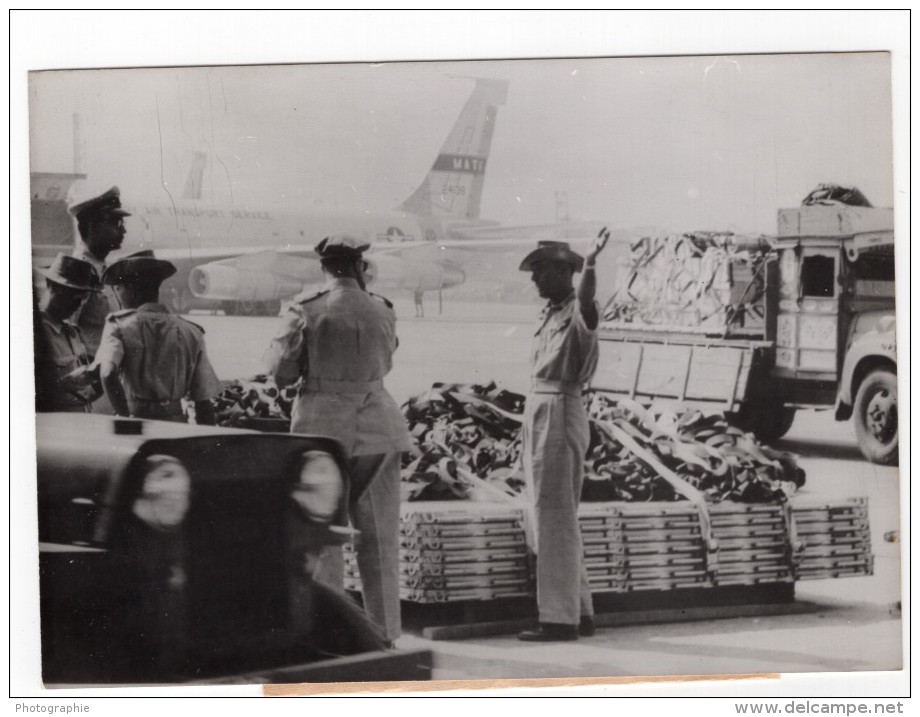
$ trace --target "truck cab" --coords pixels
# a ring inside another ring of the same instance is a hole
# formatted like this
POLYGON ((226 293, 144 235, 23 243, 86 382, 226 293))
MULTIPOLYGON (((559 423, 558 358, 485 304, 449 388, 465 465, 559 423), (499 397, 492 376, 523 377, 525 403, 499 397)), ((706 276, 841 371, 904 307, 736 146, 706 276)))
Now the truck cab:
POLYGON ((853 419, 858 445, 870 462, 896 464, 898 452, 894 271, 894 236, 891 210, 872 207, 857 207, 832 203, 780 210, 776 245, 779 281, 776 317, 774 385, 786 409, 835 407, 837 420, 853 419))

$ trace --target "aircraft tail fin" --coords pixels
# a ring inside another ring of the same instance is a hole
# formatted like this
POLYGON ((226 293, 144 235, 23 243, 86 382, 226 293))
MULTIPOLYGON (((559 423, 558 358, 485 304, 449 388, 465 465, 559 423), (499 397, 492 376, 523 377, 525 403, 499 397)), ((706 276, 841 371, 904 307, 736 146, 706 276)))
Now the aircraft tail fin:
POLYGON ((421 184, 400 208, 416 214, 450 220, 479 219, 486 166, 493 136, 498 107, 506 102, 508 81, 476 78, 476 85, 447 138, 431 169, 421 184))
POLYGON ((183 191, 182 198, 188 200, 200 200, 202 195, 203 174, 207 161, 207 153, 202 151, 194 151, 192 162, 183 191))

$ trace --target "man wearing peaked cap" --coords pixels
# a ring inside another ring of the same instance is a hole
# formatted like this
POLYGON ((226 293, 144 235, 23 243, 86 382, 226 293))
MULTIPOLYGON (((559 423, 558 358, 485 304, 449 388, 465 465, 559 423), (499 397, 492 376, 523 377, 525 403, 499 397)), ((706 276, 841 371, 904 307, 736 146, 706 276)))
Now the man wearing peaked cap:
MULTIPOLYGON (((91 264, 100 278, 104 273, 108 255, 122 246, 125 234, 124 217, 131 215, 121 207, 119 187, 112 187, 104 193, 81 200, 71 205, 68 211, 75 218, 80 239, 72 255, 91 264)), ((112 289, 105 289, 87 299, 74 318, 84 334, 90 354, 94 355, 99 345, 106 316, 119 307, 112 289)))
MULTIPOLYGON (((371 245, 365 240, 354 235, 336 234, 323 239, 315 248, 328 281, 322 291, 297 297, 287 311, 265 355, 266 366, 280 388, 300 382, 292 413, 292 433, 320 433, 338 438, 349 457, 351 492, 349 504, 351 519, 360 533, 356 547, 365 610, 392 643, 401 633, 398 545, 401 453, 411 448, 407 426, 398 405, 386 390, 382 380, 390 372, 397 343, 395 328, 396 318, 391 303, 366 291, 364 251, 371 245)), ((325 552, 319 578, 341 589, 344 571, 341 547, 325 552)))
POLYGON ((100 195, 88 198, 79 202, 72 204, 68 209, 72 216, 77 218, 106 213, 118 216, 130 216, 130 213, 123 209, 121 205, 120 192, 118 186, 114 186, 100 195))
POLYGON ((362 259, 364 252, 370 248, 370 243, 363 238, 353 235, 341 233, 324 238, 315 247, 315 251, 322 261, 327 262, 336 258, 351 259, 362 259))
POLYGON ((564 242, 542 242, 521 261, 520 270, 529 271, 541 297, 549 300, 540 317, 531 352, 532 384, 525 408, 522 457, 528 489, 533 500, 536 528, 538 627, 520 633, 520 640, 537 642, 571 640, 594 633, 592 598, 583 556, 577 513, 583 480, 584 459, 589 443, 589 424, 582 396, 597 367, 599 310, 594 297, 596 292, 595 261, 610 237, 605 227, 593 242, 584 260, 564 242), (573 274, 585 270, 576 291, 573 282, 573 274))
POLYGON ((59 253, 51 266, 41 272, 45 277, 48 290, 44 304, 36 314, 34 330, 36 385, 36 411, 92 412, 91 402, 101 394, 98 376, 90 370, 91 358, 85 346, 80 330, 69 319, 86 299, 99 290, 99 281, 92 266, 87 262, 59 253))
POLYGON ((215 422, 211 400, 220 391, 220 384, 207 356, 202 328, 169 312, 159 301, 159 289, 163 280, 175 273, 176 269, 170 262, 157 259, 152 251, 146 250, 121 258, 103 272, 102 283, 113 287, 122 309, 108 316, 95 362, 99 366, 103 387, 116 414, 178 422, 188 422, 182 400, 194 402, 196 422, 210 424, 215 422))

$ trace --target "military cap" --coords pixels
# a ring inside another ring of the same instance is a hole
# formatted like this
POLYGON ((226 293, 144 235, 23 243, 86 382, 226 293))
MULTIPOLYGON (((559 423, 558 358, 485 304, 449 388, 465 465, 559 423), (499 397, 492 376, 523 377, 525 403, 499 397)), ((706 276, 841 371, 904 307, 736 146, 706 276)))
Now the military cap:
POLYGON ((527 255, 520 264, 519 271, 532 271, 533 264, 543 261, 551 260, 567 262, 575 273, 582 270, 584 263, 583 257, 572 250, 567 242, 555 241, 538 241, 538 247, 527 255))
POLYGON ((322 239, 315 247, 315 251, 320 259, 339 258, 361 258, 362 254, 370 247, 370 243, 365 239, 352 234, 338 233, 322 239))
POLYGON ((129 212, 121 208, 120 191, 117 186, 114 186, 102 194, 82 201, 81 201, 70 206, 68 210, 71 215, 78 218, 82 215, 87 214, 108 214, 116 216, 132 216, 129 212))
POLYGON ((126 283, 143 279, 147 279, 151 281, 162 281, 176 273, 176 267, 169 261, 157 259, 152 250, 143 250, 121 258, 112 264, 103 272, 102 283, 108 285, 126 283))
POLYGON ((76 290, 96 292, 100 290, 100 283, 94 267, 88 262, 59 252, 51 266, 46 269, 39 269, 40 273, 53 283, 76 290))

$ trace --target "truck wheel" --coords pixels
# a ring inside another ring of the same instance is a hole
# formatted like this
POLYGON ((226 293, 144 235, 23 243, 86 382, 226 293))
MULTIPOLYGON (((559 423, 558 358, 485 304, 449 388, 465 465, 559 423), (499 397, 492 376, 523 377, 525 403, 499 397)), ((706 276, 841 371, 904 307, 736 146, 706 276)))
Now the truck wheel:
POLYGON ((896 465, 898 461, 897 375, 888 370, 882 369, 871 372, 862 382, 857 392, 854 407, 854 425, 859 447, 869 462, 885 465, 896 465))
POLYGON ((726 419, 733 425, 744 431, 752 433, 760 443, 771 444, 783 437, 791 429, 797 409, 785 407, 778 398, 770 399, 765 395, 758 400, 752 400, 742 406, 741 412, 727 414, 726 419))

